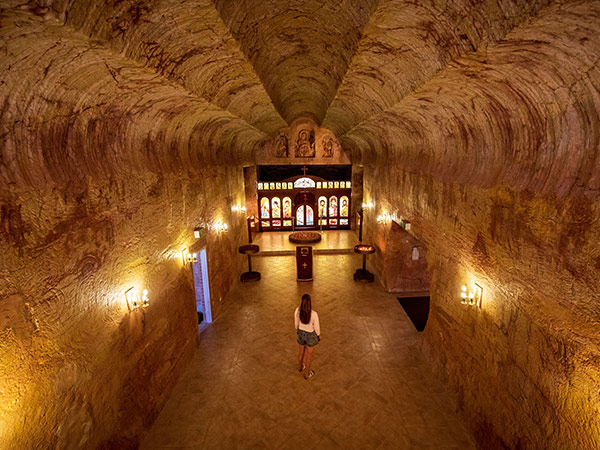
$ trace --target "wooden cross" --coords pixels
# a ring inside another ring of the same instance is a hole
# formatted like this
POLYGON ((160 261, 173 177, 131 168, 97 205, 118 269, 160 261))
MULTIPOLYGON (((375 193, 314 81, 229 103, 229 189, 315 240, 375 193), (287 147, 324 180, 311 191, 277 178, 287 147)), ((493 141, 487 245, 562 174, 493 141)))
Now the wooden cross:
POLYGON ((305 165, 302 167, 303 175, 304 176, 306 176, 306 172, 308 169, 305 165))

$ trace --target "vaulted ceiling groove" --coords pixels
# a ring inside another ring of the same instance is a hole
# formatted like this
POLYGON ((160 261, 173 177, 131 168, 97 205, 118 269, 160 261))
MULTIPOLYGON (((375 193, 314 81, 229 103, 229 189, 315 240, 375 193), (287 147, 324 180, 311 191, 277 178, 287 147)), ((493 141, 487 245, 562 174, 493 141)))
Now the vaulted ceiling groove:
POLYGON ((558 2, 539 13, 538 17, 511 32, 503 41, 488 46, 485 58, 462 58, 394 106, 362 123, 342 137, 342 144, 366 153, 365 159, 398 159, 411 170, 423 171, 441 179, 490 186, 501 184, 559 197, 582 191, 596 196, 600 180, 590 170, 590 166, 599 169, 597 125, 598 112, 590 98, 598 95, 597 88, 587 90, 587 86, 597 86, 600 78, 595 59, 588 57, 600 44, 600 40, 594 31, 600 24, 600 2, 558 2))
POLYGON ((12 183, 42 186, 50 182, 62 185, 91 176, 106 176, 125 171, 171 171, 185 167, 192 169, 200 164, 251 161, 254 148, 266 139, 266 135, 238 117, 209 103, 160 75, 116 54, 62 25, 49 23, 26 11, 13 11, 2 13, 1 36, 6 56, 0 63, 4 76, 0 92, 4 106, 1 117, 2 148, 0 161, 5 168, 2 172, 3 188, 12 183))
POLYGON ((321 123, 356 50, 363 28, 377 5, 377 0, 352 0, 348 2, 307 0, 284 2, 274 0, 257 3, 214 0, 216 8, 254 66, 275 106, 287 123, 304 116, 321 123))
POLYGON ((199 0, 184 2, 165 0, 159 2, 130 0, 110 4, 95 2, 90 5, 84 0, 74 0, 63 4, 56 2, 53 6, 57 14, 65 18, 66 24, 94 39, 108 43, 114 51, 136 61, 184 87, 192 93, 241 118, 269 135, 286 125, 275 109, 254 69, 225 25, 210 0, 199 0))
POLYGON ((457 58, 484 49, 489 44, 499 40, 511 30, 548 4, 550 0, 523 2, 516 0, 488 1, 489 9, 469 2, 437 2, 433 1, 417 2, 410 0, 382 0, 366 26, 351 64, 327 112, 323 125, 341 136, 362 122, 401 101, 403 97, 415 91, 444 70, 457 58))

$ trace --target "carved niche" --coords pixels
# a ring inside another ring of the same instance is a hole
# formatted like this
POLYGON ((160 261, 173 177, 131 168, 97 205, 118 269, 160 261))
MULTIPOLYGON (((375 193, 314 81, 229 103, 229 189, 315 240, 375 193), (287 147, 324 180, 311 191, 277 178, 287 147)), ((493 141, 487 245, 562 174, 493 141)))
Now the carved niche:
POLYGON ((322 140, 322 144, 323 152, 322 156, 325 157, 330 158, 328 157, 333 157, 334 153, 334 142, 332 137, 330 136, 324 136, 322 140))
POLYGON ((279 135, 276 139, 275 144, 275 156, 279 158, 283 158, 288 157, 288 139, 286 134, 280 130, 279 135))
POLYGON ((299 131, 298 136, 295 147, 295 157, 306 158, 308 157, 313 158, 315 157, 315 138, 314 131, 305 129, 299 131))

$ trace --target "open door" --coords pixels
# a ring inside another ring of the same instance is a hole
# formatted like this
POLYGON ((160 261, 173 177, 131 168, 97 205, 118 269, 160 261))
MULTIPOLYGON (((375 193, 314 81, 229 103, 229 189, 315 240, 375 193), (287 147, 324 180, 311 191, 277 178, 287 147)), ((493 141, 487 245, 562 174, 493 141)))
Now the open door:
POLYGON ((201 330, 208 324, 212 322, 211 306, 210 301, 210 294, 206 250, 204 247, 198 254, 197 261, 192 264, 195 290, 197 313, 198 311, 198 319, 199 329, 201 330))

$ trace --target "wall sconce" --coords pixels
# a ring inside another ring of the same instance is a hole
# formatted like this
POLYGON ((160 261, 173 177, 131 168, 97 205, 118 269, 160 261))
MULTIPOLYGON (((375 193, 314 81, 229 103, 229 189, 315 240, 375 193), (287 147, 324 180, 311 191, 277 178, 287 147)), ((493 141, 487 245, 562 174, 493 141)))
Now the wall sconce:
POLYGON ((201 227, 199 226, 194 228, 194 237, 195 239, 199 239, 205 235, 206 231, 204 227, 201 227))
POLYGON ((384 211, 377 218, 377 222, 381 224, 387 224, 391 223, 392 220, 397 221, 398 221, 398 218, 396 213, 389 214, 388 212, 384 211))
POLYGON ((480 285, 476 283, 472 283, 471 289, 467 289, 466 285, 461 286, 461 303, 467 305, 472 306, 476 306, 480 308, 482 305, 483 289, 480 285))
POLYGON ((148 290, 144 288, 141 298, 135 287, 132 287, 125 291, 125 296, 128 308, 131 311, 140 307, 146 307, 149 305, 148 290))
POLYGON ((369 202, 363 202, 362 204, 362 208, 365 209, 372 209, 374 207, 374 203, 371 201, 367 201, 369 202))
POLYGON ((188 249, 184 250, 183 249, 182 256, 184 265, 185 264, 189 263, 193 263, 197 262, 197 253, 191 253, 186 250, 188 249))
POLYGON ((221 222, 220 221, 216 223, 215 227, 215 231, 219 234, 223 233, 228 231, 228 227, 227 223, 221 222))
POLYGON ((232 209, 232 212, 238 212, 244 214, 246 213, 246 207, 244 206, 233 205, 231 209, 232 209))

